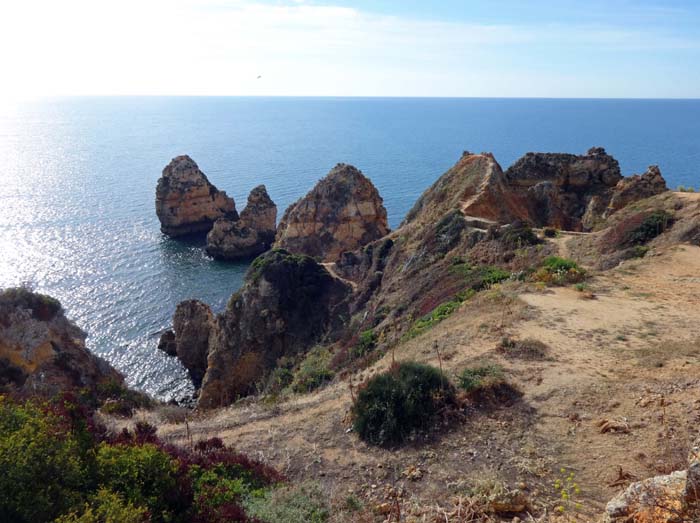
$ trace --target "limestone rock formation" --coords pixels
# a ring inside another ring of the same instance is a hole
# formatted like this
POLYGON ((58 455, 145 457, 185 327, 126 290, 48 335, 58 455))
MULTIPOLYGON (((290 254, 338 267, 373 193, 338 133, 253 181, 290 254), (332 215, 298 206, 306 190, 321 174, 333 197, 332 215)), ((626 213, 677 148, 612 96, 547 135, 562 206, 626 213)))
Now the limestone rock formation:
POLYGON ((286 210, 277 232, 275 246, 296 253, 303 254, 329 261, 336 261, 342 252, 354 250, 389 233, 386 210, 383 205, 383 201, 374 185, 357 169, 351 165, 337 164, 309 193, 286 210))
POLYGON ((645 175, 626 178, 621 176, 618 162, 601 148, 592 148, 584 155, 552 153, 527 153, 504 172, 490 153, 474 154, 465 152, 460 160, 429 189, 424 193, 407 216, 405 224, 421 216, 429 222, 451 210, 459 210, 469 222, 479 219, 505 224, 518 220, 540 227, 549 226, 567 230, 591 230, 612 213, 634 201, 652 196, 667 189, 658 168, 651 168, 645 175))
POLYGON ((601 148, 592 148, 584 155, 541 153, 528 153, 509 168, 505 173, 506 181, 511 190, 522 195, 524 205, 527 210, 526 216, 519 216, 538 226, 551 226, 568 230, 588 230, 593 227, 601 209, 610 200, 613 189, 622 178, 618 162, 601 148), (590 206, 595 207, 596 212, 588 211, 590 206))
POLYGON ((614 189, 613 194, 608 207, 608 214, 621 209, 631 203, 637 201, 662 193, 668 190, 667 186, 658 166, 650 166, 644 174, 640 175, 634 175, 620 180, 614 189))
POLYGON ((189 372, 195 387, 199 387, 206 370, 209 338, 214 318, 211 310, 208 305, 198 300, 187 300, 178 304, 173 319, 173 329, 165 332, 161 337, 159 348, 172 356, 177 356, 189 372))
POLYGON ((521 214, 526 214, 520 196, 509 191, 503 171, 491 153, 474 154, 465 151, 459 161, 422 194, 408 214, 404 223, 436 223, 448 213, 458 209, 464 216, 481 218, 491 222, 509 223, 521 214))
POLYGON ((277 207, 268 194, 265 185, 259 185, 250 192, 245 209, 241 212, 240 219, 247 226, 257 231, 264 242, 270 244, 274 241, 276 230, 277 207))
POLYGON ((250 268, 242 289, 232 296, 225 311, 217 317, 209 339, 208 364, 199 397, 199 406, 208 408, 229 404, 239 396, 253 392, 255 384, 274 368, 279 358, 299 354, 309 349, 329 332, 334 322, 341 322, 343 301, 350 291, 350 287, 334 277, 321 265, 308 256, 293 255, 283 250, 273 250, 257 258, 250 268))
POLYGON ((16 392, 51 397, 63 391, 87 389, 97 396, 97 385, 109 382, 123 385, 123 377, 105 361, 90 352, 85 345, 86 334, 66 318, 59 302, 55 299, 20 288, 0 291, 0 392, 16 392))
POLYGON ((207 251, 213 258, 232 260, 257 256, 270 248, 275 239, 277 210, 276 206, 269 196, 264 185, 260 185, 252 190, 248 198, 247 206, 241 213, 239 220, 224 218, 218 219, 207 236, 207 251))
POLYGON ((205 233, 209 231, 217 219, 222 217, 237 218, 234 200, 211 184, 206 176, 188 155, 175 157, 164 169, 156 189, 156 212, 161 224, 161 232, 173 237, 197 233, 205 233))

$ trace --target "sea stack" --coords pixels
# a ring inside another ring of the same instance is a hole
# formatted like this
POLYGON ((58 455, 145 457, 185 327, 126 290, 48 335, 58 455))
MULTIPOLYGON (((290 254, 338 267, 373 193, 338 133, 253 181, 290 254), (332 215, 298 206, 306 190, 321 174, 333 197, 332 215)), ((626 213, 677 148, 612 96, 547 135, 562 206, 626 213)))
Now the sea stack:
POLYGON ((305 254, 324 261, 335 262, 342 252, 355 250, 389 233, 386 210, 378 191, 369 179, 353 166, 341 163, 337 165, 305 196, 287 209, 277 230, 275 247, 283 248, 293 253, 305 254))
POLYGON ((156 192, 156 212, 161 224, 161 231, 172 237, 209 232, 217 219, 224 217, 234 219, 238 218, 236 211, 234 200, 211 184, 206 176, 188 155, 175 157, 164 169, 162 175, 158 182, 156 192))
POLYGON ((207 236, 207 253, 218 259, 231 260, 254 257, 268 250, 274 241, 276 232, 277 207, 268 194, 264 185, 260 185, 252 190, 248 198, 246 208, 241 212, 240 219, 222 218, 218 219, 207 236))

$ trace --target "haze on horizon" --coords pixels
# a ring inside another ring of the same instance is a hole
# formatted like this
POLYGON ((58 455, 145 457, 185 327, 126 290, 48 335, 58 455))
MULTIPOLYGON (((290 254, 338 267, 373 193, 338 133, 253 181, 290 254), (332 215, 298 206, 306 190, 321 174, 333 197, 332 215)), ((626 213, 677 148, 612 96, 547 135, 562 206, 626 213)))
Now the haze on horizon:
POLYGON ((699 98, 700 89, 700 3, 692 0, 552 1, 487 0, 430 2, 379 0, 375 1, 155 0, 10 0, 0 3, 0 66, 5 73, 0 88, 2 100, 31 96, 82 95, 243 95, 266 96, 354 96, 699 98))

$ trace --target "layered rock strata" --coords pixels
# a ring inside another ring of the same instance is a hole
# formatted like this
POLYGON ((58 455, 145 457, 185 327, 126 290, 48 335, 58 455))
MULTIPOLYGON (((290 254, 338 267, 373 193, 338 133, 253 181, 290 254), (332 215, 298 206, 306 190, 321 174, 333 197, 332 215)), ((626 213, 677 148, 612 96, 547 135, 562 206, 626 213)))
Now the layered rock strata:
POLYGON ((389 233, 386 210, 377 190, 369 179, 353 166, 345 164, 338 164, 305 196, 287 209, 278 228, 275 245, 278 248, 283 248, 293 253, 305 254, 326 261, 336 261, 343 252, 354 250, 389 233))
POLYGON ((189 156, 183 155, 175 158, 165 167, 158 182, 156 190, 156 212, 161 224, 161 231, 165 234, 174 237, 192 234, 209 232, 217 219, 224 217, 232 219, 238 219, 235 206, 234 200, 211 184, 206 176, 189 156))
POLYGON ((254 257, 268 250, 275 241, 277 208, 269 196, 264 185, 260 185, 252 190, 248 198, 247 205, 240 215, 240 219, 220 218, 214 224, 212 229, 207 236, 207 253, 218 259, 233 260, 254 257))

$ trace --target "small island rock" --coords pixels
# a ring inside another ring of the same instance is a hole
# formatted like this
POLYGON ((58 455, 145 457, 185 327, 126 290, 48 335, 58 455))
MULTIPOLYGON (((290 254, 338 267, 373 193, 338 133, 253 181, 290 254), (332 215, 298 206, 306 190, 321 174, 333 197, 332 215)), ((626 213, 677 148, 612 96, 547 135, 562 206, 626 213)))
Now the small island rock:
POLYGON ((164 169, 162 175, 158 182, 156 192, 156 212, 161 224, 161 231, 172 237, 198 233, 205 233, 210 231, 215 221, 221 217, 237 218, 234 200, 211 184, 206 176, 189 156, 184 155, 174 158, 164 169))
POLYGON ((269 196, 264 185, 260 185, 252 190, 248 198, 246 208, 241 212, 240 219, 236 220, 227 218, 218 219, 207 236, 206 252, 217 259, 231 260, 254 257, 268 250, 274 241, 276 230, 277 207, 269 196))

